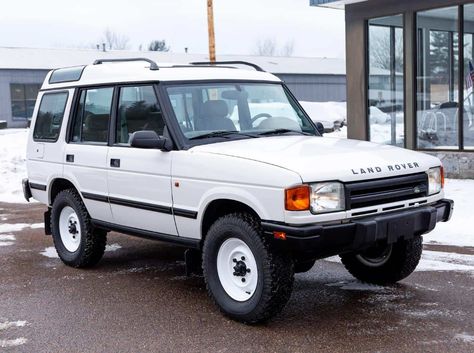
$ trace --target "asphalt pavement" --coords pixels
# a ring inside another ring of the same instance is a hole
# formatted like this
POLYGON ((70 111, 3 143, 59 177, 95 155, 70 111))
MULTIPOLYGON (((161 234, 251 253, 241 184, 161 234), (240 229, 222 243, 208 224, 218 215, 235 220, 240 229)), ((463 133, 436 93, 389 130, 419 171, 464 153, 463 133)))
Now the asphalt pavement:
MULTIPOLYGON (((0 232, 2 224, 24 224, 16 230, 0 233, 0 352, 79 352, 317 352, 474 352, 474 277, 472 273, 452 272, 416 272, 401 283, 390 287, 369 286, 355 281, 338 262, 320 261, 308 273, 296 275, 294 292, 283 312, 266 324, 247 326, 223 317, 207 296, 203 278, 199 276, 186 277, 184 273, 183 248, 109 232, 107 250, 103 259, 95 268, 85 270, 66 267, 55 255, 51 237, 45 235, 41 227, 43 206, 39 204, 0 204, 0 232)), ((474 254, 474 249, 466 248, 463 253, 474 254)), ((457 251, 444 247, 442 251, 457 251)))

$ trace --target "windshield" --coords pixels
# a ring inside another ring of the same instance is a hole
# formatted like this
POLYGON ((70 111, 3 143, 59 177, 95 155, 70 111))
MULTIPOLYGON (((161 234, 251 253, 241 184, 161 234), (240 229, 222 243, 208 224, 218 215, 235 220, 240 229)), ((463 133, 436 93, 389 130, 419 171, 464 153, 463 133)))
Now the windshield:
POLYGON ((175 85, 167 87, 167 93, 181 130, 186 138, 193 140, 215 137, 229 138, 236 137, 247 138, 283 134, 303 134, 318 135, 309 119, 297 105, 293 98, 288 94, 281 84, 261 83, 210 83, 208 84, 191 84, 175 85))

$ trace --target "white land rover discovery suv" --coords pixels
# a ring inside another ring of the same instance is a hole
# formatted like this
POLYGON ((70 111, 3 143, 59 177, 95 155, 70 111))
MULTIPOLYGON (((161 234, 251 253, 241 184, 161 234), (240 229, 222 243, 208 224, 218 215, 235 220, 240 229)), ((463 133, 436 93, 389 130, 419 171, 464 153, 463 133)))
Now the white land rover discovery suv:
POLYGON ((98 60, 92 65, 54 70, 49 73, 40 91, 33 117, 27 153, 28 179, 23 180, 24 194, 46 204, 45 231, 52 236, 57 252, 64 263, 74 267, 94 266, 103 257, 107 232, 115 231, 173 243, 186 247, 186 265, 201 264, 209 293, 222 312, 234 319, 248 323, 264 321, 279 312, 290 298, 295 272, 308 271, 317 259, 338 255, 349 272, 362 281, 380 284, 394 283, 410 275, 418 264, 422 251, 422 235, 432 230, 438 221, 448 221, 454 202, 443 198, 443 170, 438 158, 408 150, 359 141, 321 137, 317 128, 281 80, 250 63, 236 62, 160 66, 147 59, 122 59, 118 60, 98 60), (237 69, 236 64, 253 66, 251 70, 237 69))

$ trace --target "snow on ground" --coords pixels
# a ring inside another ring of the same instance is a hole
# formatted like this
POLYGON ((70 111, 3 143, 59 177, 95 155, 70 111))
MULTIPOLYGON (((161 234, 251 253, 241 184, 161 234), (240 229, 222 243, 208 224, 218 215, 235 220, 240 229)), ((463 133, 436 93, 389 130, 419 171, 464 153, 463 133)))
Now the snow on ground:
MULTIPOLYGON (((14 235, 9 233, 23 230, 25 228, 29 228, 34 229, 43 228, 43 223, 28 224, 26 223, 19 223, 15 224, 0 224, 0 247, 8 246, 13 245, 16 239, 14 235)), ((0 328, 1 330, 1 323, 0 328)))
POLYGON ((21 181, 26 177, 26 143, 29 129, 1 129, 0 134, 0 201, 5 202, 11 202, 20 203, 26 202, 23 196, 21 181))
MULTIPOLYGON (((53 247, 48 247, 46 248, 42 251, 39 253, 42 255, 49 258, 59 258, 59 255, 58 255, 56 250, 55 247, 51 246, 53 247)), ((122 246, 117 243, 112 243, 114 244, 106 245, 105 252, 113 252, 118 250, 122 248, 122 246)))
MULTIPOLYGON (((423 250, 422 257, 419 264, 415 270, 419 272, 436 271, 451 271, 469 273, 474 275, 474 255, 460 254, 448 252, 437 251, 423 250)), ((327 261, 337 263, 341 263, 339 256, 335 256, 325 259, 327 261)), ((340 286, 342 289, 363 290, 376 290, 373 288, 360 289, 340 286)))
POLYGON ((449 222, 437 224, 435 229, 430 233, 424 236, 425 243, 434 243, 446 245, 465 246, 474 247, 474 228, 473 224, 474 196, 474 180, 466 180, 446 179, 445 190, 446 197, 454 200, 454 210, 452 218, 449 222))

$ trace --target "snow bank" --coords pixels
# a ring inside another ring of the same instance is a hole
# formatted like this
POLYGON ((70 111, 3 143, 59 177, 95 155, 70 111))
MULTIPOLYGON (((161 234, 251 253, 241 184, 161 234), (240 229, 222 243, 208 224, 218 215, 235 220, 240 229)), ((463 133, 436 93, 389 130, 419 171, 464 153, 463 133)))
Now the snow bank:
POLYGON ((446 245, 465 246, 474 247, 474 229, 473 225, 474 193, 474 180, 468 180, 446 179, 445 190, 446 197, 454 200, 454 210, 452 218, 449 222, 443 223, 438 223, 434 230, 424 236, 425 243, 434 243, 446 245))
POLYGON ((22 203, 26 201, 23 196, 21 183, 22 179, 26 177, 26 145, 28 133, 28 129, 5 129, 0 131, 0 202, 22 203))

